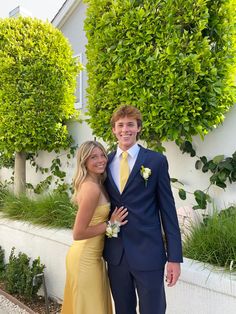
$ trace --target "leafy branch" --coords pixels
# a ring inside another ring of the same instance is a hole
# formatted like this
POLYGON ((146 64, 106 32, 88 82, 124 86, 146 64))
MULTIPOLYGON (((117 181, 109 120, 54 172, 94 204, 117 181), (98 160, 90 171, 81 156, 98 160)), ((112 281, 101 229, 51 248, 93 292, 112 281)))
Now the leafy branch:
MULTIPOLYGON (((48 176, 34 187, 32 184, 28 183, 26 185, 28 189, 32 189, 36 194, 40 194, 41 193, 50 187, 54 179, 55 181, 56 189, 54 190, 57 190, 61 192, 66 191, 69 189, 69 185, 64 182, 64 180, 66 176, 66 172, 61 169, 62 165, 60 157, 65 156, 65 152, 64 154, 58 155, 52 160, 50 167, 45 168, 38 165, 36 161, 37 155, 32 154, 29 156, 30 164, 34 167, 36 172, 40 171, 42 174, 49 173, 51 174, 48 176)), ((77 148, 77 146, 72 146, 66 154, 67 159, 69 160, 73 157, 75 156, 75 152, 77 148)), ((67 160, 67 166, 69 166, 69 162, 67 160)))
POLYGON ((211 203, 212 198, 209 193, 210 188, 213 186, 217 186, 223 189, 226 189, 228 183, 231 184, 236 182, 236 150, 232 155, 232 157, 226 157, 223 155, 216 155, 213 159, 209 159, 205 156, 200 157, 196 155, 196 152, 193 147, 191 142, 185 141, 179 146, 182 153, 188 153, 192 157, 197 157, 198 159, 195 164, 195 168, 202 171, 204 173, 211 172, 212 174, 209 179, 209 185, 204 191, 200 190, 196 190, 192 193, 192 192, 187 191, 183 188, 184 184, 175 178, 171 178, 171 182, 180 184, 182 188, 178 188, 178 194, 181 200, 186 200, 187 196, 187 193, 193 194, 197 205, 193 206, 193 209, 206 209, 207 203, 211 203))
MULTIPOLYGON (((35 186, 30 183, 26 183, 26 188, 30 189, 34 191, 34 193, 39 194, 43 192, 49 188, 54 181, 56 187, 54 190, 61 192, 65 192, 70 188, 69 184, 64 182, 66 176, 66 172, 62 170, 62 163, 60 158, 66 154, 67 160, 66 164, 68 168, 70 164, 70 160, 75 156, 75 152, 78 146, 71 146, 67 152, 57 156, 51 161, 51 165, 48 167, 44 167, 40 166, 37 162, 38 153, 28 153, 26 157, 32 167, 34 167, 36 173, 40 172, 42 174, 49 174, 45 179, 41 181, 35 186)), ((14 155, 11 157, 7 157, 3 154, 0 154, 0 168, 4 167, 13 169, 14 165, 14 155)), ((10 184, 14 182, 14 178, 13 176, 14 172, 13 170, 10 184)))

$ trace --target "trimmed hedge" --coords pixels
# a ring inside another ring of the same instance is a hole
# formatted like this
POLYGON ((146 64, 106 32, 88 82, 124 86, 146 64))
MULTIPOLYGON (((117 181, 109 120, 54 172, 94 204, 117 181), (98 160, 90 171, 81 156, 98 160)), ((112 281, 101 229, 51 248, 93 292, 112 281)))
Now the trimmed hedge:
POLYGON ((40 150, 45 150, 50 151, 61 148, 68 148, 72 140, 68 132, 65 122, 78 114, 74 107, 74 102, 75 98, 74 93, 76 85, 76 76, 82 65, 77 65, 69 42, 59 30, 53 27, 50 23, 28 17, 20 17, 16 19, 12 18, 0 19, 0 129, 0 147, 1 155, 11 158, 13 152, 36 152, 40 150))
POLYGON ((167 140, 191 140, 192 136, 198 134, 202 137, 214 127, 224 121, 224 115, 233 105, 235 98, 235 85, 234 81, 236 70, 235 62, 236 50, 235 40, 236 36, 235 20, 236 22, 235 0, 219 1, 199 0, 195 1, 185 0, 115 0, 87 0, 88 6, 85 28, 88 40, 87 51, 88 91, 88 113, 90 117, 88 121, 95 135, 108 142, 113 142, 109 123, 112 112, 119 105, 123 103, 133 104, 141 110, 144 121, 143 130, 141 138, 150 146, 157 148, 160 143, 167 140))

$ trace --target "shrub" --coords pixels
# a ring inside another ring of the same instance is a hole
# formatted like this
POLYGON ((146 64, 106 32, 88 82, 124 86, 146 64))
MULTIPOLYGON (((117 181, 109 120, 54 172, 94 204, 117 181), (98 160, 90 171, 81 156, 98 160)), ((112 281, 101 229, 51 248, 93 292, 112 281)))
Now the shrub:
POLYGON ((36 295, 42 283, 42 279, 38 278, 35 284, 33 284, 33 280, 36 275, 42 273, 45 267, 44 265, 40 263, 40 258, 35 259, 30 266, 30 258, 25 254, 20 252, 17 257, 14 253, 15 248, 13 247, 10 255, 8 264, 6 266, 5 280, 6 286, 7 291, 12 294, 20 295, 27 299, 33 299, 36 295))
POLYGON ((214 212, 213 216, 207 216, 201 224, 192 226, 190 234, 186 238, 184 242, 184 256, 192 259, 211 264, 216 266, 225 267, 225 269, 232 271, 236 271, 236 228, 235 230, 236 222, 236 206, 232 206, 224 210, 219 213, 214 212))
POLYGON ((233 106, 235 98, 235 77, 236 35, 235 20, 236 16, 234 0, 219 1, 201 0, 194 1, 190 0, 167 1, 161 0, 119 0, 115 1, 105 0, 99 1, 99 6, 97 0, 86 0, 88 4, 87 17, 85 23, 86 34, 88 39, 87 52, 88 90, 88 103, 89 123, 95 135, 107 142, 114 142, 109 123, 113 110, 122 103, 133 104, 141 110, 144 122, 141 138, 147 142, 148 146, 157 148, 158 143, 168 140, 174 140, 187 139, 191 141, 192 136, 198 134, 202 137, 213 128, 224 120, 224 114, 233 106))
POLYGON ((77 61, 73 56, 71 46, 63 34, 50 23, 28 17, 20 17, 16 19, 8 18, 0 19, 0 117, 0 164, 6 164, 6 158, 10 159, 7 165, 11 164, 13 156, 15 157, 14 180, 14 189, 17 194, 25 191, 25 169, 27 153, 36 153, 42 150, 50 151, 69 148, 72 142, 72 138, 65 122, 78 116, 78 111, 74 109, 76 77, 82 65, 77 65, 77 61))
POLYGON ((23 194, 16 196, 12 193, 8 192, 3 199, 3 205, 0 209, 5 217, 13 219, 22 220, 30 222, 34 224, 52 227, 71 228, 73 225, 76 213, 75 207, 71 204, 69 196, 65 193, 54 192, 47 194, 38 196, 37 198, 33 199, 23 194))

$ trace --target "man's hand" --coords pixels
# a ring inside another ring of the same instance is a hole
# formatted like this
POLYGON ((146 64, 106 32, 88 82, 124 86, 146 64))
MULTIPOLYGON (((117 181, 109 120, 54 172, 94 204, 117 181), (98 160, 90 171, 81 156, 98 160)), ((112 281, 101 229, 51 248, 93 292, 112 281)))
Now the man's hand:
POLYGON ((166 278, 167 286, 170 287, 174 286, 176 283, 180 275, 180 263, 170 262, 167 263, 166 272, 167 270, 166 278))

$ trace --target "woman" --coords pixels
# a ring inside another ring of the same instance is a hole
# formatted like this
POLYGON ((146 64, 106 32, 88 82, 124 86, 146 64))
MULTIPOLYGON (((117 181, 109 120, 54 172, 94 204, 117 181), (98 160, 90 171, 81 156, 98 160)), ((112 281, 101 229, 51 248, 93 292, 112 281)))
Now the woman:
POLYGON ((78 206, 78 210, 73 229, 73 234, 74 242, 67 253, 66 264, 67 275, 64 295, 64 299, 61 313, 66 314, 111 314, 112 312, 110 291, 105 266, 102 256, 105 232, 109 237, 116 236, 119 231, 119 227, 127 223, 125 218, 128 214, 126 208, 121 207, 115 210, 111 217, 109 222, 107 222, 110 208, 109 200, 106 192, 103 186, 103 182, 106 175, 105 170, 107 163, 107 156, 104 147, 99 143, 95 141, 87 141, 80 146, 77 156, 77 169, 75 177, 73 181, 74 193, 72 199, 78 206))

